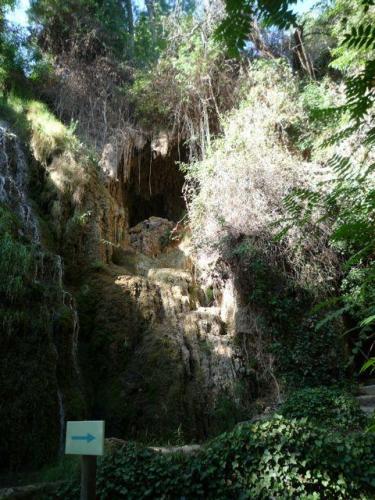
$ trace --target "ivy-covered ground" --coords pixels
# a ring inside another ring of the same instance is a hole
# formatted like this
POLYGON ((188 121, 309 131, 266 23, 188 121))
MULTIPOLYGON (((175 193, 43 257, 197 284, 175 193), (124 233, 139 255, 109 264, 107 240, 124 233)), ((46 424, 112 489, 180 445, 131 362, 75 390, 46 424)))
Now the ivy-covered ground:
MULTIPOLYGON (((375 466, 373 458, 375 453, 375 436, 359 432, 347 434, 316 426, 308 418, 298 419, 276 416, 268 421, 238 425, 232 432, 226 433, 213 440, 197 455, 188 457, 181 455, 164 455, 130 442, 106 457, 100 462, 98 474, 98 494, 100 499, 189 499, 198 498, 221 499, 266 499, 273 498, 334 499, 375 498, 375 466)), ((79 482, 76 480, 60 489, 53 498, 79 499, 79 482)))

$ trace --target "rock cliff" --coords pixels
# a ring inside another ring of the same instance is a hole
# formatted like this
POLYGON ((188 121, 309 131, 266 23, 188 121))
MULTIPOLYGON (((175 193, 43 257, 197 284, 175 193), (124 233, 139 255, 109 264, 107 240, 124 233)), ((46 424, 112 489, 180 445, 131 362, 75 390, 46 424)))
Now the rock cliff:
POLYGON ((81 341, 85 343, 87 351, 86 367, 95 415, 104 415, 112 431, 117 435, 145 438, 162 438, 178 432, 186 439, 203 439, 224 425, 222 412, 227 411, 229 420, 237 419, 251 397, 242 376, 244 372, 242 354, 235 340, 236 336, 231 319, 235 311, 228 312, 228 304, 211 305, 198 281, 192 260, 188 234, 173 234, 173 223, 162 218, 152 217, 129 230, 131 244, 128 249, 117 254, 116 263, 101 269, 91 276, 80 296, 81 321, 83 326, 81 341), (101 360, 90 369, 90 359, 101 360))
POLYGON ((177 149, 155 141, 143 144, 111 176, 90 159, 86 151, 70 139, 46 154, 45 137, 34 135, 25 146, 5 125, 1 127, 0 170, 2 275, 5 284, 13 273, 17 284, 14 291, 1 287, 2 350, 5 354, 0 374, 3 398, 13 401, 2 415, 3 430, 7 437, 2 446, 2 466, 9 468, 48 462, 62 450, 65 425, 67 419, 94 418, 106 419, 108 434, 124 439, 137 438, 154 442, 181 442, 201 440, 229 427, 242 418, 253 395, 253 389, 244 376, 246 372, 242 350, 236 339, 236 296, 231 279, 223 280, 214 293, 205 285, 193 257, 188 228, 176 222, 183 208, 182 178, 175 164, 177 149), (28 435, 39 436, 40 448, 18 439, 22 428, 28 435), (16 265, 10 275, 6 260, 16 265), (9 324, 8 317, 21 319, 9 324), (150 158, 155 168, 150 172, 150 158))

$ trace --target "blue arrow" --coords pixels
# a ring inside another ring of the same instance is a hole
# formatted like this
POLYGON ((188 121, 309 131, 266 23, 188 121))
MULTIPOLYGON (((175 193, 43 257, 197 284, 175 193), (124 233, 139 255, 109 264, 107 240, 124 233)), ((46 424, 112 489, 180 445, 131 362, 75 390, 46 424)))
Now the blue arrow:
POLYGON ((88 433, 86 435, 82 436, 72 436, 71 439, 73 440, 77 440, 86 441, 88 443, 96 439, 92 434, 88 433))

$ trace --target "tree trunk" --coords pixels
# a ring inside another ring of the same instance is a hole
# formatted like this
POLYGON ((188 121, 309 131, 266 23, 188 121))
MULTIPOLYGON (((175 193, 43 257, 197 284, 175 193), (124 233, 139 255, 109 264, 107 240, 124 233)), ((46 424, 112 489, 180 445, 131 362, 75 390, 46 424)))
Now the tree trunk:
POLYGON ((305 48, 303 41, 303 27, 297 27, 293 35, 294 40, 296 45, 292 48, 294 56, 296 66, 308 75, 311 79, 315 79, 315 71, 311 60, 305 48))
POLYGON ((131 0, 123 0, 123 5, 126 13, 127 21, 127 29, 129 36, 129 48, 130 56, 132 57, 134 53, 134 19, 131 0))

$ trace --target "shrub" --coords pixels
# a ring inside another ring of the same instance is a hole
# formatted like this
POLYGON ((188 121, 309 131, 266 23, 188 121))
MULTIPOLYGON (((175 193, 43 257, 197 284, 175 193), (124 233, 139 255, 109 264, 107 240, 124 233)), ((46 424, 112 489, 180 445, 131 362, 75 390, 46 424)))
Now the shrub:
POLYGON ((280 229, 277 224, 285 214, 284 199, 293 187, 315 182, 311 173, 320 167, 316 165, 308 165, 298 156, 293 154, 288 131, 305 116, 302 107, 298 102, 297 85, 290 85, 293 76, 285 63, 272 61, 267 63, 255 62, 249 68, 243 91, 246 96, 238 108, 233 110, 222 120, 223 136, 212 142, 210 150, 204 159, 185 166, 187 182, 185 189, 189 220, 192 229, 193 241, 201 254, 205 252, 212 261, 223 255, 225 249, 233 245, 233 239, 242 237, 250 239, 257 252, 266 256, 273 266, 278 255, 282 254, 284 258, 283 269, 293 269, 293 273, 289 273, 291 281, 302 286, 308 286, 319 294, 320 290, 331 291, 335 264, 334 256, 327 250, 324 238, 317 227, 315 232, 305 231, 303 235, 298 229, 289 232, 282 245, 276 245, 272 238, 280 238, 280 229))
MULTIPOLYGON (((237 426, 232 432, 220 435, 196 456, 163 455, 130 443, 102 460, 99 467, 98 480, 98 494, 100 499, 125 498, 129 499, 186 498, 209 498, 213 499, 248 498, 254 499, 283 498, 365 498, 375 493, 375 466, 373 460, 375 449, 375 437, 358 433, 346 436, 324 429, 319 429, 306 420, 288 420, 279 416, 269 421, 237 426)), ((54 498, 78 498, 77 484, 73 484, 56 494, 54 498)))
MULTIPOLYGON (((257 333, 255 342, 251 334, 242 336, 249 352, 256 352, 258 380, 262 379, 269 385, 275 385, 269 372, 275 371, 295 387, 335 383, 342 377, 345 358, 342 339, 338 333, 342 326, 339 321, 316 333, 313 324, 321 319, 319 315, 311 316, 311 309, 316 303, 333 295, 338 279, 338 258, 327 244, 325 223, 321 221, 311 231, 306 227, 303 232, 297 226, 283 235, 279 225, 286 215, 285 197, 295 186, 315 185, 320 165, 305 162, 296 150, 290 130, 306 120, 307 113, 299 99, 299 90, 288 66, 282 61, 257 61, 250 64, 243 90, 247 97, 222 120, 223 136, 216 138, 204 159, 185 166, 187 178, 185 190, 192 236, 198 255, 198 266, 203 273, 213 274, 212 269, 222 261, 229 265, 236 278, 236 286, 243 300, 252 312, 257 333), (265 348, 258 349, 261 338, 265 348)), ((316 100, 320 99, 319 89, 311 87, 311 92, 317 93, 316 100)))
MULTIPOLYGON (((345 380, 345 352, 343 340, 338 325, 326 325, 324 329, 315 330, 314 324, 319 319, 315 316, 303 318, 303 305, 308 309, 309 305, 306 299, 296 307, 296 311, 300 316, 300 321, 296 315, 291 319, 289 331, 287 330, 288 324, 285 318, 279 325, 277 324, 271 349, 277 360, 278 371, 289 389, 294 389, 306 387, 317 387, 323 385, 331 386, 345 380)), ((288 313, 287 305, 290 300, 280 304, 283 310, 280 315, 288 313)))
POLYGON ((306 418, 312 422, 323 426, 347 432, 363 427, 365 423, 365 418, 356 399, 350 394, 339 389, 324 387, 316 387, 314 388, 306 388, 293 392, 281 407, 281 414, 289 418, 306 418))
POLYGON ((286 384, 289 389, 334 384, 344 378, 345 353, 343 339, 341 335, 339 322, 326 324, 317 331, 315 325, 321 317, 322 311, 313 314, 311 305, 314 303, 316 290, 311 288, 316 285, 311 276, 302 287, 295 282, 295 277, 288 269, 287 259, 278 248, 277 244, 270 235, 269 241, 259 241, 255 238, 242 238, 238 244, 228 244, 229 251, 224 253, 224 259, 231 262, 237 276, 237 285, 252 311, 257 311, 253 321, 253 326, 256 336, 247 334, 241 340, 246 343, 246 352, 252 352, 259 361, 257 365, 257 376, 267 382, 269 375, 268 366, 276 369, 280 384, 286 384), (265 363, 269 354, 275 359, 274 364, 265 363), (264 348, 259 347, 262 338, 264 348))

